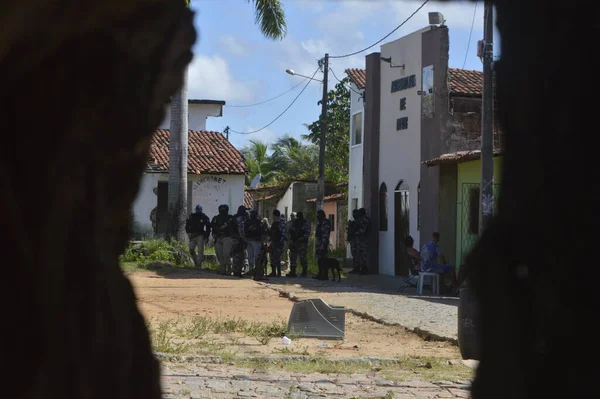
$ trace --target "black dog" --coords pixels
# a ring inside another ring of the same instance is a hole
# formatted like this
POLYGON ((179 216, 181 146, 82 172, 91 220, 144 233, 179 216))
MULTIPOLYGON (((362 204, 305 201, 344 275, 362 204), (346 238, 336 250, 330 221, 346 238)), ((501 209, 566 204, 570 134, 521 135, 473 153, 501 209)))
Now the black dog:
POLYGON ((266 244, 262 243, 259 253, 256 258, 255 265, 253 272, 253 280, 258 281, 265 281, 269 280, 265 277, 265 271, 267 267, 268 258, 267 253, 266 244))
POLYGON ((333 280, 331 281, 335 281, 335 273, 337 270, 338 276, 338 282, 342 281, 341 280, 341 274, 342 270, 340 264, 340 263, 337 259, 333 258, 325 258, 324 260, 326 269, 328 274, 329 274, 330 269, 331 271, 333 276, 333 280))

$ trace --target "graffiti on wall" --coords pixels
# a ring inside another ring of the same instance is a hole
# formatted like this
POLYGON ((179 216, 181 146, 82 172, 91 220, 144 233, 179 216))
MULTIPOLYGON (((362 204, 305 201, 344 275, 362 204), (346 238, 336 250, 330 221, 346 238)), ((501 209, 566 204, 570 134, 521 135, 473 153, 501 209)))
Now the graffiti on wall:
POLYGON ((201 177, 192 183, 192 200, 193 204, 199 204, 203 206, 203 212, 211 217, 217 214, 219 205, 224 204, 229 204, 230 200, 230 182, 226 179, 220 176, 214 175, 208 175, 201 177))

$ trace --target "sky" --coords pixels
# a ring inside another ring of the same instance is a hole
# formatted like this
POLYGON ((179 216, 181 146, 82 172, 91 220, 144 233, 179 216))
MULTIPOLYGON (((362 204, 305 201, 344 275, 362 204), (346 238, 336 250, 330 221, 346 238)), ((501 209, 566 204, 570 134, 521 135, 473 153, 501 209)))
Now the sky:
MULTIPOLYGON (((322 94, 322 84, 313 80, 288 110, 274 122, 269 124, 288 107, 303 88, 307 79, 286 74, 285 70, 289 68, 300 74, 311 76, 317 70, 317 62, 327 51, 331 56, 347 54, 368 47, 390 33, 422 4, 422 0, 282 0, 287 20, 287 36, 282 40, 270 40, 263 37, 254 21, 254 7, 245 0, 192 0, 192 8, 196 13, 194 22, 199 36, 193 49, 194 58, 189 68, 189 99, 226 100, 222 117, 207 118, 207 130, 223 132, 226 126, 237 132, 252 132, 270 124, 267 128, 253 134, 238 134, 230 132, 229 139, 239 150, 253 138, 269 143, 286 134, 298 138, 307 132, 305 125, 317 121, 320 111, 319 100, 322 94), (272 101, 259 105, 246 107, 280 95, 295 86, 296 88, 272 101)), ((439 2, 431 0, 403 26, 381 43, 366 51, 355 56, 330 60, 330 67, 339 79, 344 79, 346 68, 364 68, 366 55, 380 50, 381 45, 402 37, 428 25, 428 12, 437 11, 443 14, 449 29, 450 41, 449 67, 482 70, 482 64, 476 53, 478 40, 483 39, 483 2, 474 3, 463 1, 439 2)), ((494 52, 498 54, 499 36, 495 31, 494 52)), ((329 90, 338 80, 329 74, 329 90)), ((314 79, 322 79, 322 72, 317 72, 314 79)))

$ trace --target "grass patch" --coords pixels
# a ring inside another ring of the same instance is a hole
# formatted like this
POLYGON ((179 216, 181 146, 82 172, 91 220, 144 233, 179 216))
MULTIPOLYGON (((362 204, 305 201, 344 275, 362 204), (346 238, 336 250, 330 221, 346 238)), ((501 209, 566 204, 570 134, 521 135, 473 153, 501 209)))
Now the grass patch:
MULTIPOLYGON (((475 370, 458 361, 443 358, 416 356, 406 356, 401 358, 402 364, 402 370, 409 372, 413 376, 417 375, 422 379, 428 381, 443 381, 464 380, 474 377, 475 370), (429 369, 428 365, 432 366, 429 369)), ((398 376, 393 373, 384 373, 383 377, 390 380, 397 380, 398 376)))
MULTIPOLYGON (((228 334, 238 334, 252 338, 262 345, 266 345, 274 338, 279 338, 286 334, 287 326, 284 320, 278 320, 268 323, 252 321, 236 318, 213 318, 206 316, 197 316, 188 321, 181 319, 174 319, 158 322, 150 322, 149 326, 153 339, 153 347, 155 351, 173 354, 179 354, 190 349, 199 354, 209 354, 224 353, 226 347, 231 347, 237 344, 233 337, 228 343, 218 342, 210 337, 215 336, 224 336, 228 334)), ((229 356, 226 352, 225 357, 229 356)))
POLYGON ((308 374, 313 373, 336 374, 358 374, 377 375, 392 381, 403 381, 417 377, 422 380, 431 382, 465 380, 474 377, 474 370, 460 363, 449 365, 448 359, 434 358, 405 357, 398 359, 402 362, 398 364, 373 366, 368 364, 335 362, 325 358, 314 357, 309 360, 274 360, 270 361, 265 359, 240 360, 236 362, 237 366, 244 367, 266 371, 271 370, 283 370, 293 373, 308 374), (417 366, 430 362, 431 369, 417 366))
POLYGON ((189 338, 198 339, 210 334, 240 333, 253 338, 263 345, 267 345, 273 337, 280 337, 286 334, 287 326, 283 320, 278 320, 270 323, 252 322, 237 318, 221 318, 213 319, 207 316, 199 316, 192 319, 190 324, 187 328, 183 330, 183 334, 189 338))

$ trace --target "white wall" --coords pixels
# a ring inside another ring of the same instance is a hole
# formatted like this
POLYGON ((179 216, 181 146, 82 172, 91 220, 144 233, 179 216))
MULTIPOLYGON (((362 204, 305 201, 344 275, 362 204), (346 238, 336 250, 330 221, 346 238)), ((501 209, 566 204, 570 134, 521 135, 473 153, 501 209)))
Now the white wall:
MULTIPOLYGON (((188 104, 188 111, 189 118, 188 123, 188 128, 192 130, 206 131, 206 120, 208 116, 215 117, 222 116, 222 105, 216 104, 188 104)), ((170 104, 168 104, 165 109, 165 117, 159 128, 160 129, 170 129, 170 104)))
MULTIPOLYGON (((350 119, 350 140, 349 145, 350 149, 349 162, 348 200, 348 217, 351 218, 353 208, 352 199, 358 199, 358 208, 363 207, 363 154, 364 132, 364 102, 360 95, 355 92, 364 93, 364 90, 359 89, 354 83, 349 84, 353 90, 351 92, 350 119), (353 145, 353 134, 354 130, 353 121, 353 115, 362 111, 362 130, 363 136, 360 144, 353 145)), ((347 252, 347 257, 351 257, 350 248, 348 245, 347 252)))
POLYGON ((417 92, 421 87, 421 67, 422 33, 430 28, 426 28, 381 46, 381 57, 391 57, 394 65, 405 64, 405 68, 391 68, 389 64, 382 61, 381 72, 380 152, 379 169, 379 184, 386 182, 388 193, 388 231, 379 232, 379 265, 380 274, 389 275, 395 275, 394 226, 394 191, 400 180, 405 180, 409 184, 410 224, 409 230, 411 235, 415 240, 415 247, 419 247, 419 236, 417 232, 417 192, 420 176, 420 163, 421 99, 417 92), (416 82, 415 86, 391 93, 392 81, 415 74, 416 82), (406 130, 397 130, 397 118, 408 117, 408 125, 406 130), (406 98, 406 110, 400 110, 400 98, 406 98))
POLYGON ((205 214, 211 218, 218 213, 218 206, 225 203, 229 206, 231 215, 237 212, 238 207, 244 204, 244 175, 190 175, 189 180, 193 181, 192 186, 192 211, 198 203, 202 206, 205 214))
POLYGON ((277 205, 277 209, 281 212, 282 216, 284 215, 285 211, 285 207, 288 207, 287 219, 285 220, 289 220, 290 213, 293 212, 292 206, 293 208, 293 187, 295 183, 292 183, 288 188, 282 198, 278 201, 277 205))
MULTIPOLYGON (((238 206, 243 205, 244 191, 244 175, 204 175, 188 174, 188 181, 192 183, 192 192, 191 194, 192 202, 191 209, 187 210, 192 213, 197 204, 202 205, 204 213, 211 218, 217 214, 219 205, 224 204, 228 205, 232 214, 237 211, 238 206)), ((152 229, 152 223, 150 219, 150 213, 157 205, 157 195, 152 191, 158 187, 158 182, 168 182, 168 174, 164 173, 144 173, 141 182, 137 197, 133 205, 133 212, 135 220, 139 225, 145 229, 152 229)))
MULTIPOLYGON (((349 179, 349 199, 348 197, 349 212, 352 212, 352 198, 358 198, 358 206, 359 208, 363 206, 363 154, 364 132, 364 103, 358 94, 351 90, 350 127, 350 136, 349 179), (362 128, 363 136, 360 144, 353 145, 352 142, 353 138, 352 137, 354 131, 353 120, 353 116, 358 113, 362 113, 362 128)), ((351 87, 363 94, 364 91, 358 89, 352 82, 351 87)))

